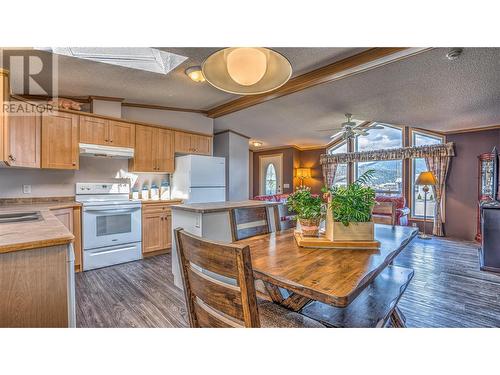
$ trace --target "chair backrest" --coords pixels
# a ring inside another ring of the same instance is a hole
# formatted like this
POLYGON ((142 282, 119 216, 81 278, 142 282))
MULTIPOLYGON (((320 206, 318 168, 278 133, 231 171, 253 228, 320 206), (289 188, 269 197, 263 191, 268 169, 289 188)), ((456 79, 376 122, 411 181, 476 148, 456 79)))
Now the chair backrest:
POLYGON ((284 203, 274 207, 275 221, 276 226, 277 230, 281 231, 289 229, 296 228, 297 222, 296 213, 290 210, 287 205, 284 203))
POLYGON ((385 224, 396 225, 396 202, 377 202, 372 211, 373 219, 375 223, 385 224))
POLYGON ((263 234, 270 233, 268 212, 266 207, 253 207, 251 208, 235 208, 230 211, 232 235, 233 241, 237 241, 243 239, 263 234))
POLYGON ((249 246, 228 245, 206 240, 188 233, 180 228, 176 228, 175 233, 177 248, 190 324, 192 328, 203 327, 260 327, 255 288, 249 246), (226 283, 227 278, 235 283, 226 283), (217 275, 224 276, 216 279, 217 275))

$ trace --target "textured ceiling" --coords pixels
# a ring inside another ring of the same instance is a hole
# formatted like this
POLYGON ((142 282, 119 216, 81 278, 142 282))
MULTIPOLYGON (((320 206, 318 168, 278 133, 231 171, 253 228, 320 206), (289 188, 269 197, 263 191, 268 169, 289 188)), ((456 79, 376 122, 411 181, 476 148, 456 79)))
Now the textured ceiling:
POLYGON ((392 124, 402 124, 434 130, 446 131, 500 124, 500 48, 466 48, 459 60, 449 61, 445 56, 448 49, 435 49, 365 72, 333 82, 324 84, 215 119, 215 130, 232 129, 264 142, 264 147, 292 144, 306 146, 326 144, 329 140, 329 133, 317 130, 338 126, 345 120, 344 112, 353 113, 356 119, 382 122, 392 124))
MULTIPOLYGON (((59 95, 76 96, 92 95, 124 98, 129 102, 160 105, 174 107, 206 110, 230 100, 237 98, 237 95, 228 94, 214 88, 208 83, 196 83, 192 81, 183 73, 188 66, 200 65, 208 56, 220 48, 174 48, 160 47, 163 51, 168 51, 188 57, 188 59, 167 75, 153 73, 64 56, 58 56, 59 86, 59 95)), ((292 65, 294 75, 300 74, 360 52, 364 48, 275 48, 288 58, 292 65)))

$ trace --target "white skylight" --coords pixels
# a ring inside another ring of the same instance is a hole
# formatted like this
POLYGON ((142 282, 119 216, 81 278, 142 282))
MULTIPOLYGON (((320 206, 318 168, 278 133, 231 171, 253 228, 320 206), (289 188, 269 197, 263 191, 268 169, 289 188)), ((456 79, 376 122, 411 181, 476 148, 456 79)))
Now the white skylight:
POLYGON ((159 50, 159 49, 147 47, 53 47, 49 48, 38 48, 58 54, 83 59, 109 64, 163 74, 167 74, 187 59, 187 57, 159 50))

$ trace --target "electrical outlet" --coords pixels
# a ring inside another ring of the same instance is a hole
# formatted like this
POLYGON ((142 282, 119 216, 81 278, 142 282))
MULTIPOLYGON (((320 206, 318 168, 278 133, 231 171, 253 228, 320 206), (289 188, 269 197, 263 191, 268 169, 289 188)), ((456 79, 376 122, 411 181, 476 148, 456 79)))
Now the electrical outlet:
POLYGON ((286 183, 282 186, 285 188, 289 188, 290 186, 290 184, 286 183))
POLYGON ((23 185, 23 193, 26 194, 31 194, 31 185, 23 185))

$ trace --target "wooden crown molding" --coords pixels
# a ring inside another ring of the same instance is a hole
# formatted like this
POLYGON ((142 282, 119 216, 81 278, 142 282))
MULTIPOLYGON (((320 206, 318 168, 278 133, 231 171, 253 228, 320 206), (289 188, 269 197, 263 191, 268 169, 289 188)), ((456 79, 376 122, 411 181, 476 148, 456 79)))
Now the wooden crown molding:
POLYGON ((208 117, 215 118, 223 116, 264 102, 284 96, 324 83, 340 79, 350 75, 358 73, 396 61, 412 56, 415 54, 429 50, 429 48, 372 48, 362 52, 296 77, 289 80, 286 84, 275 90, 264 94, 245 96, 215 107, 208 110, 208 117))
POLYGON ((150 109, 163 110, 174 111, 185 112, 196 113, 206 115, 209 113, 207 111, 203 110, 184 108, 173 107, 158 105, 143 104, 139 103, 124 102, 123 101, 122 106, 129 107, 141 108, 150 109))
POLYGON ((500 129, 500 124, 496 124, 498 125, 492 125, 483 127, 475 128, 467 128, 451 131, 442 132, 443 135, 451 135, 468 133, 477 132, 500 129))

